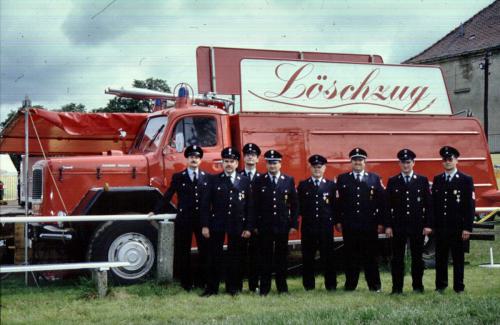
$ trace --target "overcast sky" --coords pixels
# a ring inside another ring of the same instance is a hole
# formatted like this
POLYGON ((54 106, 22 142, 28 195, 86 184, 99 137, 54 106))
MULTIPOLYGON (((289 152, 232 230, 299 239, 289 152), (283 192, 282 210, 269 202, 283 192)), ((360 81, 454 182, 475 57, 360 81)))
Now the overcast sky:
POLYGON ((315 1, 239 0, 209 1, 181 0, 104 0, 100 1, 82 0, 1 0, 0 17, 1 39, 0 122, 10 110, 19 107, 24 95, 29 95, 33 103, 56 109, 70 102, 82 103, 89 109, 105 106, 110 97, 103 94, 107 86, 130 86, 133 80, 151 77, 166 79, 171 87, 180 82, 187 82, 196 88, 195 49, 200 45, 349 53, 381 54, 386 63, 398 63, 419 53, 492 2, 492 0, 443 0, 360 1, 321 0, 315 1))

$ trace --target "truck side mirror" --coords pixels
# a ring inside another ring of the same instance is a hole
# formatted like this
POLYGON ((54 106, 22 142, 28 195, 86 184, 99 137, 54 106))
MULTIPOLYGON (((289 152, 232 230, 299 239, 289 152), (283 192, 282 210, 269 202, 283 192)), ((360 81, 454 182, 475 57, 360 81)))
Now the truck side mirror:
POLYGON ((183 152, 184 148, 184 137, 183 133, 177 133, 175 136, 175 147, 177 152, 179 153, 183 152))
POLYGON ((119 138, 122 140, 126 138, 127 134, 127 132, 121 128, 119 130, 118 128, 119 138))

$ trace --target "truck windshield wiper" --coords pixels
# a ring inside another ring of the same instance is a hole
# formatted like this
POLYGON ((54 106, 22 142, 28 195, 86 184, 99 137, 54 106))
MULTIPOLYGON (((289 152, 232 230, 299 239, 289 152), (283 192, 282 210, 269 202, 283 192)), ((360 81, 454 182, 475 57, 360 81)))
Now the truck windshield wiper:
POLYGON ((152 139, 149 142, 147 146, 147 148, 149 148, 153 142, 154 142, 161 132, 165 126, 165 124, 163 124, 156 132, 152 139))

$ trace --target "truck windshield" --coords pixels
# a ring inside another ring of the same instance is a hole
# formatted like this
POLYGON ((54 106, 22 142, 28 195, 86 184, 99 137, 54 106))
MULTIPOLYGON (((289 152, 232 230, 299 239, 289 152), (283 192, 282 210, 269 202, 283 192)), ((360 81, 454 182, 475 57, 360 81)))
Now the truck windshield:
POLYGON ((158 148, 164 132, 166 124, 168 119, 167 116, 157 116, 159 117, 154 117, 148 120, 147 124, 142 133, 138 137, 135 146, 134 146, 137 151, 144 152, 149 152, 156 151, 158 148))

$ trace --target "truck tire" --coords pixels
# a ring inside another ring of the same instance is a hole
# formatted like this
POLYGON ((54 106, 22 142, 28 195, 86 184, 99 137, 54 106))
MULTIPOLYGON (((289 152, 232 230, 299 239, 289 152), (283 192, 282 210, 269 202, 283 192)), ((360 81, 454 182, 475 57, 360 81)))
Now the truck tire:
POLYGON ((156 266, 157 230, 152 224, 147 222, 135 221, 121 221, 115 222, 109 221, 97 227, 89 243, 87 255, 87 260, 92 261, 127 261, 131 263, 131 266, 111 269, 109 272, 113 281, 121 284, 131 284, 141 282, 152 275, 156 266))

